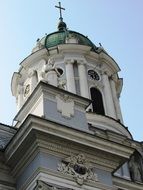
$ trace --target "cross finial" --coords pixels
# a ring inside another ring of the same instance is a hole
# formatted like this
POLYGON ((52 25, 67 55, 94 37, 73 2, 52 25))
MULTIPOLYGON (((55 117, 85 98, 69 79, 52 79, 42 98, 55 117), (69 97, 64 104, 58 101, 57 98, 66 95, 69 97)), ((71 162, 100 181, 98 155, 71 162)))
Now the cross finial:
POLYGON ((61 2, 59 2, 59 6, 54 6, 60 10, 60 18, 58 18, 62 21, 63 21, 62 14, 62 10, 65 10, 65 8, 61 7, 61 2))

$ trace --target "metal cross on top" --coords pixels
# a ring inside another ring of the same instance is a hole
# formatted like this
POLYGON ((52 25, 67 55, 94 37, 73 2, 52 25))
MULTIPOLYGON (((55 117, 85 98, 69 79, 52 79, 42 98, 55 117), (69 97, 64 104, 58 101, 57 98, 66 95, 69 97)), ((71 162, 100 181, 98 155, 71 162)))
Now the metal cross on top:
POLYGON ((61 7, 61 2, 59 2, 59 6, 54 6, 60 10, 60 18, 58 18, 62 21, 63 21, 62 14, 62 10, 65 10, 65 8, 61 7))

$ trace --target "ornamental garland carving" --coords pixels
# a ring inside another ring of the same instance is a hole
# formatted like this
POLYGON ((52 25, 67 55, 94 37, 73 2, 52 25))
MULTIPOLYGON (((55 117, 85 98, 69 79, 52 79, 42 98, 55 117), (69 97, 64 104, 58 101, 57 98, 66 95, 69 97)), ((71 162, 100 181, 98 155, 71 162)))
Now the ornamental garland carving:
POLYGON ((98 181, 97 174, 96 175, 93 171, 93 167, 91 167, 89 163, 86 159, 84 155, 85 154, 78 154, 77 156, 73 155, 63 160, 62 159, 62 163, 58 165, 58 171, 59 171, 64 174, 71 175, 76 181, 79 185, 84 185, 82 184, 86 181, 98 181))

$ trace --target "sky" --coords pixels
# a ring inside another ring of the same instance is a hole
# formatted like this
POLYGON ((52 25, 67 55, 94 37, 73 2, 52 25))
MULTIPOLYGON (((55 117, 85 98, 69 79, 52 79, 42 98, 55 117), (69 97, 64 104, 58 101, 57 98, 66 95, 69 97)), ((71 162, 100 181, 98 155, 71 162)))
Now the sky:
MULTIPOLYGON (((62 5, 66 9, 63 13, 63 17, 69 29, 76 31, 85 35, 98 47, 100 42, 104 48, 116 61, 121 69, 119 76, 124 80, 120 101, 124 124, 129 129, 135 140, 139 141, 143 141, 143 125, 142 121, 143 117, 143 43, 143 0, 61 0, 62 5)), ((59 13, 55 6, 59 4, 57 0, 7 0, 1 1, 0 8, 0 43, 1 41, 0 50, 0 123, 11 125, 14 117, 17 113, 16 108, 16 101, 11 92, 11 79, 14 72, 18 71, 20 62, 31 53, 32 48, 34 47, 38 38, 42 38, 45 34, 51 33, 57 30, 57 25, 59 17, 59 13)))

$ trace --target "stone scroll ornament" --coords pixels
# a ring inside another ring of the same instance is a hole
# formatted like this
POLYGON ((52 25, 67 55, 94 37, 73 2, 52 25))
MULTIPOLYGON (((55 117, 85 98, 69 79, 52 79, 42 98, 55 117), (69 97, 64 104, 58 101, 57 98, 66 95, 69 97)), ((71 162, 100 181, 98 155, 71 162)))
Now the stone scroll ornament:
POLYGON ((63 160, 62 159, 62 163, 58 165, 58 171, 62 172, 64 174, 71 175, 76 181, 79 185, 84 185, 82 184, 86 181, 98 181, 97 175, 93 172, 93 168, 90 165, 85 158, 86 157, 82 154, 78 154, 78 155, 75 156, 75 155, 69 157, 63 160))

